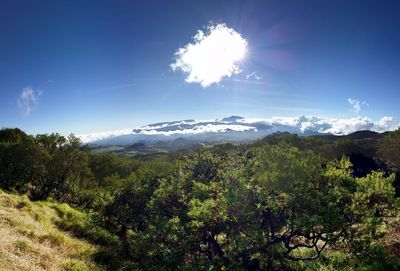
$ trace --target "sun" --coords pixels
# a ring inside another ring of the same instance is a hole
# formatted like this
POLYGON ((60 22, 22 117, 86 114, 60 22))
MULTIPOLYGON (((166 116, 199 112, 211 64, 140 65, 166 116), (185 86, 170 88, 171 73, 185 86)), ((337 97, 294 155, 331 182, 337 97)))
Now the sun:
POLYGON ((240 73, 241 70, 239 65, 241 60, 243 60, 247 52, 247 40, 243 38, 241 34, 223 24, 213 25, 208 27, 205 33, 200 29, 194 37, 194 43, 189 43, 184 47, 177 50, 176 55, 176 62, 171 65, 172 70, 180 69, 187 74, 186 81, 190 83, 200 83, 203 87, 207 87, 212 84, 220 82, 225 77, 230 77, 235 74, 240 73))

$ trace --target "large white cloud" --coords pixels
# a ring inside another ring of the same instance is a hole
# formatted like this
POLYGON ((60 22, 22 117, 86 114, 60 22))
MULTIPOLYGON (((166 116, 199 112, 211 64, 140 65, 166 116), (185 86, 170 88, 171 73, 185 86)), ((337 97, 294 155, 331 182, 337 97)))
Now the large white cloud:
POLYGON ((379 132, 392 131, 399 127, 400 123, 392 117, 385 116, 377 121, 373 121, 371 118, 365 117, 344 118, 340 119, 336 118, 326 118, 311 116, 308 117, 304 116, 299 117, 277 117, 266 119, 243 119, 239 121, 248 124, 263 123, 273 126, 275 131, 288 131, 301 133, 310 132, 314 132, 338 135, 346 135, 357 131, 368 130, 379 132))
POLYGON ((200 83, 203 87, 207 87, 214 83, 218 83, 225 77, 229 77, 241 71, 238 63, 244 56, 247 51, 247 41, 237 32, 233 29, 228 27, 225 24, 209 25, 205 32, 199 29, 197 33, 193 38, 193 43, 189 43, 184 47, 177 50, 175 54, 176 58, 175 62, 169 66, 175 71, 179 70, 183 71, 187 76, 185 80, 190 83, 200 83))
POLYGON ((192 134, 209 133, 225 132, 230 131, 235 131, 240 132, 254 130, 252 131, 257 131, 256 127, 241 125, 216 124, 205 124, 203 125, 201 124, 188 129, 171 130, 167 131, 159 131, 155 129, 144 129, 137 133, 139 134, 148 135, 164 135, 166 136, 179 134, 184 135, 192 134))
POLYGON ((17 100, 17 104, 23 117, 27 117, 34 109, 37 105, 39 101, 39 97, 42 93, 39 91, 35 91, 32 87, 28 86, 28 87, 23 88, 17 100))
POLYGON ((122 129, 122 130, 103 132, 93 133, 89 134, 77 135, 83 143, 95 142, 96 141, 114 137, 119 136, 133 134, 132 129, 122 129))

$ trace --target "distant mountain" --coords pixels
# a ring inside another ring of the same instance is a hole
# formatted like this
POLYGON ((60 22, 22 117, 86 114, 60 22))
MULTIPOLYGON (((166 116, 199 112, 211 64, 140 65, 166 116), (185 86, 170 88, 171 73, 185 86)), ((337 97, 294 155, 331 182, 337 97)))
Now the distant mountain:
POLYGON ((353 133, 348 135, 351 139, 377 139, 382 138, 385 136, 386 132, 384 133, 380 133, 372 131, 367 130, 363 130, 361 131, 357 131, 353 133))
POLYGON ((245 119, 245 118, 238 116, 229 116, 231 117, 224 118, 220 121, 225 122, 237 122, 237 121, 245 119))
POLYGON ((145 150, 146 146, 145 143, 141 142, 137 142, 139 143, 135 143, 131 145, 126 146, 125 149, 128 150, 137 151, 141 151, 145 150))
POLYGON ((127 129, 118 131, 85 135, 79 136, 84 143, 88 143, 92 146, 103 146, 118 145, 126 147, 130 146, 131 151, 142 151, 147 148, 168 148, 172 149, 191 148, 204 144, 233 143, 253 141, 268 135, 279 132, 285 132, 294 133, 302 136, 317 135, 345 135, 358 132, 352 135, 355 137, 359 136, 363 137, 367 136, 374 137, 379 136, 380 133, 397 128, 400 123, 390 117, 384 117, 375 122, 366 117, 358 117, 347 119, 331 119, 312 116, 303 116, 291 118, 287 117, 263 119, 251 119, 238 116, 231 116, 222 119, 206 120, 197 120, 191 119, 176 121, 154 123, 133 129, 127 129))

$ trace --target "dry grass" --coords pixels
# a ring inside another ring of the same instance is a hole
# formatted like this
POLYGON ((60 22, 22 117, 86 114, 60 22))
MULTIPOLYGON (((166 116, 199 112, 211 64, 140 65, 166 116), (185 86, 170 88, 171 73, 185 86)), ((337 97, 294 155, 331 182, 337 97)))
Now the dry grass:
POLYGON ((63 270, 67 271, 92 270, 102 270, 100 267, 96 266, 92 260, 92 256, 99 248, 82 240, 77 239, 68 233, 58 229, 55 224, 59 219, 58 214, 53 205, 57 205, 56 203, 42 202, 30 202, 26 197, 4 193, 0 189, 0 271, 45 270, 63 270))

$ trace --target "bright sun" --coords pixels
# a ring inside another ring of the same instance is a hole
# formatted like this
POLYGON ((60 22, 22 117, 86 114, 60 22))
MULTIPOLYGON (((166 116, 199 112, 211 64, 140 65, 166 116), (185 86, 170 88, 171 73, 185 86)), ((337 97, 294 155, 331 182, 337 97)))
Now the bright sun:
POLYGON ((176 62, 171 65, 172 70, 180 69, 187 74, 186 81, 190 83, 200 83, 203 87, 207 87, 212 84, 220 82, 225 77, 229 77, 240 72, 240 68, 238 62, 244 58, 247 51, 247 41, 239 33, 223 24, 208 27, 206 33, 200 30, 197 33, 194 37, 194 43, 189 43, 184 47, 177 50, 176 55, 176 62))

